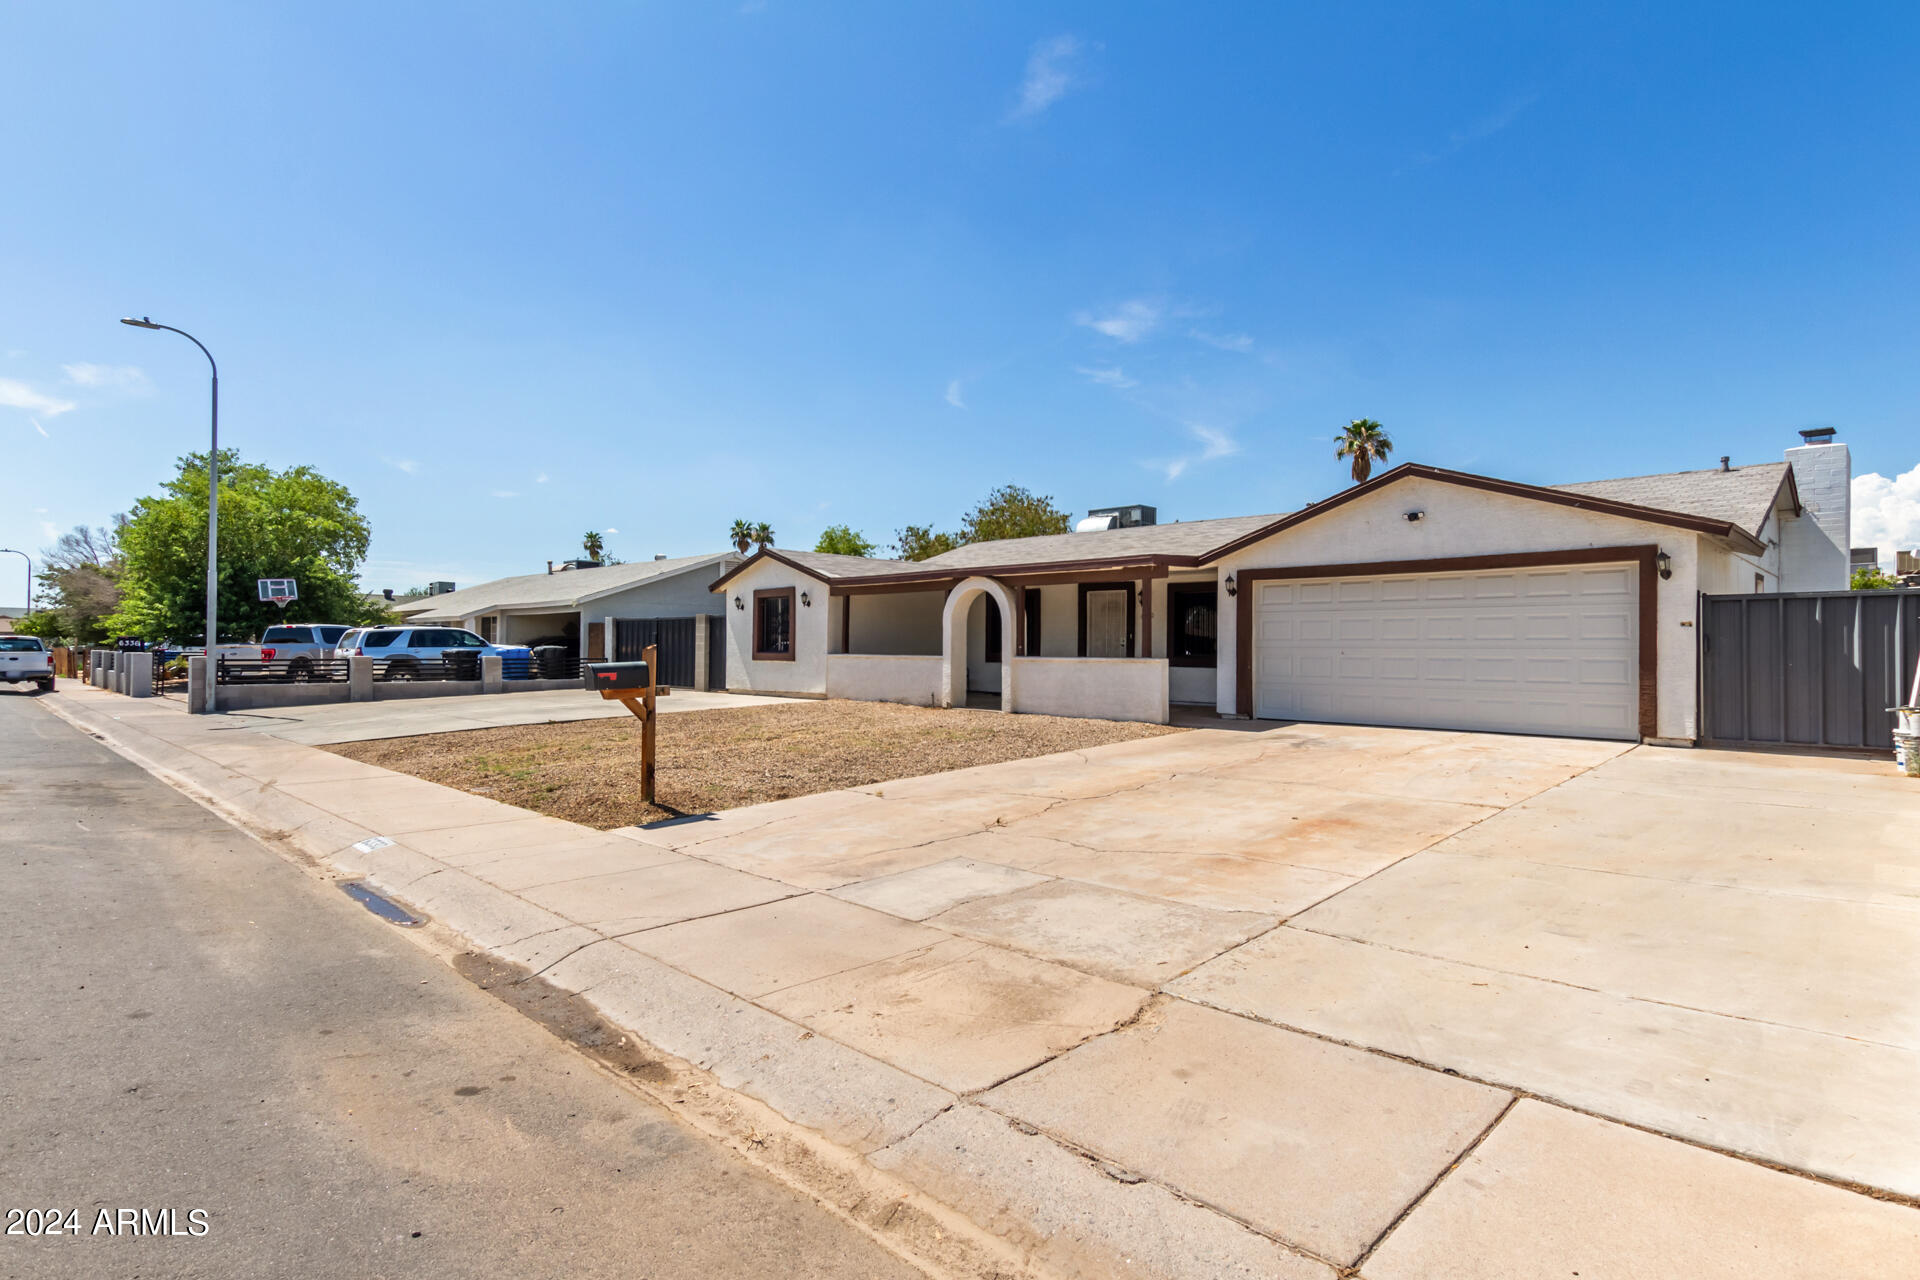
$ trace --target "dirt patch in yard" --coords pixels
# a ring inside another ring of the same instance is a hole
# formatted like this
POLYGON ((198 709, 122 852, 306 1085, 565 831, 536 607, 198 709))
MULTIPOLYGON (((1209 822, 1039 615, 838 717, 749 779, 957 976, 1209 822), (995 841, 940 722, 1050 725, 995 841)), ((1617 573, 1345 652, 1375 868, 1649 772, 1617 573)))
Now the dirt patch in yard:
POLYGON ((660 715, 657 733, 657 807, 640 800, 640 732, 632 717, 464 731, 337 744, 324 750, 580 824, 605 829, 1128 740, 1180 731, 1170 726, 849 701, 814 701, 660 715))

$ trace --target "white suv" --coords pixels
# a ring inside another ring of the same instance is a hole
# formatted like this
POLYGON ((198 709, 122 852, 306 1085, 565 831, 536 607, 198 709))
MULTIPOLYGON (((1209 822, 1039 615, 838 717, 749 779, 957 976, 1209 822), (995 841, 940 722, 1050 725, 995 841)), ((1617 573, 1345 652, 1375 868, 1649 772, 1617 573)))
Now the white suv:
POLYGON ((531 650, 524 646, 502 646, 489 643, 474 632, 459 628, 416 626, 362 628, 350 631, 340 638, 336 652, 339 657, 365 656, 373 660, 375 678, 387 680, 418 680, 433 673, 449 652, 502 656, 512 666, 531 664, 531 650))

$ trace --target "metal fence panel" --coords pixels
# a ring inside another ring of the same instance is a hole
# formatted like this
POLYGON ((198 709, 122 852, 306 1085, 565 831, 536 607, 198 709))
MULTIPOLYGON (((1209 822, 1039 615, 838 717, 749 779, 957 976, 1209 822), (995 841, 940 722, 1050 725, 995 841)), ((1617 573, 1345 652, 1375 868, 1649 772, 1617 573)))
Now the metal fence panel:
POLYGON ((727 690, 725 616, 709 616, 706 620, 709 629, 708 662, 708 688, 713 691, 723 691, 727 690))
POLYGON ((1886 709, 1906 701, 1920 657, 1920 591, 1883 591, 1719 596, 1704 596, 1701 609, 1703 739, 1718 745, 1783 745, 1891 750, 1895 717, 1886 709))
POLYGON ((657 645, 659 670, 655 676, 657 683, 673 687, 692 688, 694 684, 696 617, 652 619, 615 619, 614 661, 640 661, 647 645, 657 645))

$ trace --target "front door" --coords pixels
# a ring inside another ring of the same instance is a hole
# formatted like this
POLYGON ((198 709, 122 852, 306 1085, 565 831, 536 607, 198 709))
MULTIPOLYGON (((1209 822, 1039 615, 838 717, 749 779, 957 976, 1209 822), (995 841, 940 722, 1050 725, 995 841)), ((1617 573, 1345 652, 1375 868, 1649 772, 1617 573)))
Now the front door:
POLYGON ((1085 656, 1100 658, 1124 658, 1129 656, 1130 590, 1123 587, 1089 590, 1085 595, 1086 625, 1085 656))

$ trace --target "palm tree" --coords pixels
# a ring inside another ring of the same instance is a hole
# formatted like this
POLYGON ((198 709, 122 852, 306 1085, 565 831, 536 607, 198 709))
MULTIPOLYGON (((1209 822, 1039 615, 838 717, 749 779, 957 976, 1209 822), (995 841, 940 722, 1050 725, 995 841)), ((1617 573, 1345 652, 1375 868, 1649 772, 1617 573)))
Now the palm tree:
POLYGON ((737 519, 732 522, 729 538, 740 554, 744 555, 754 539, 754 527, 743 519, 737 519))
POLYGON ((1374 460, 1385 461, 1392 449, 1392 442, 1379 422, 1369 419, 1356 419, 1343 431, 1336 454, 1337 459, 1352 458, 1351 471, 1355 483, 1363 483, 1369 478, 1374 460))
POLYGON ((602 559, 604 547, 602 535, 596 531, 588 531, 583 538, 583 548, 589 559, 598 562, 602 559))
POLYGON ((775 535, 770 525, 765 522, 757 522, 751 532, 751 540, 760 551, 764 551, 774 545, 775 535))

